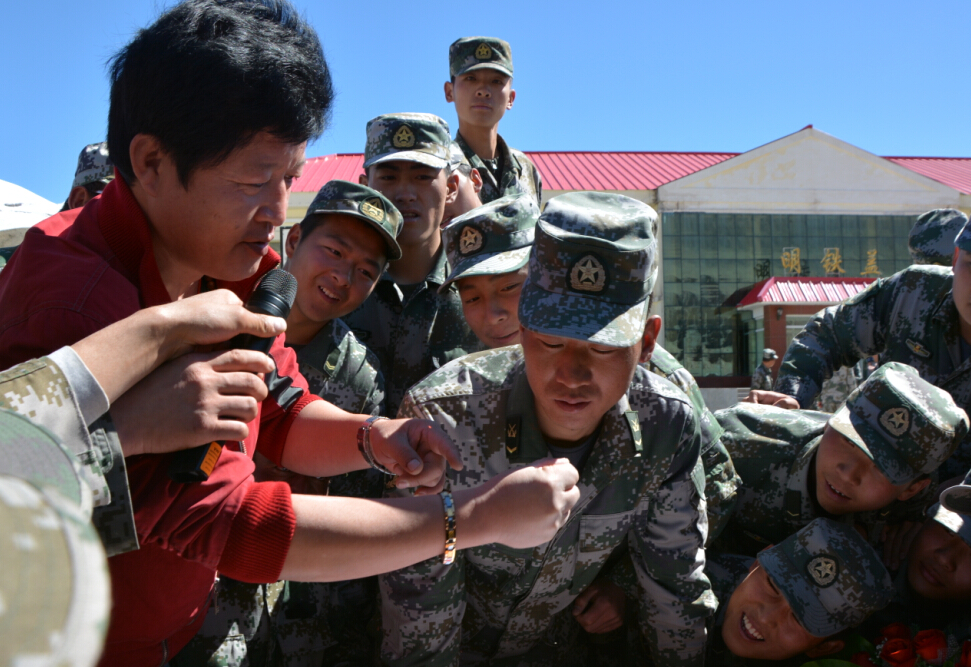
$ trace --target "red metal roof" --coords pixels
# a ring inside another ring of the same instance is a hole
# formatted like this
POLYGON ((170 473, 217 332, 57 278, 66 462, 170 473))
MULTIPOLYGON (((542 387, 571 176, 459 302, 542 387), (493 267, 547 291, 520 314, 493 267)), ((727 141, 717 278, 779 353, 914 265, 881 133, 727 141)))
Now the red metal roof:
POLYGON ((741 309, 747 306, 760 306, 781 304, 834 305, 843 301, 862 291, 876 279, 860 277, 773 277, 756 284, 753 288, 739 303, 737 308, 741 309))
MULTIPOLYGON (((734 153, 647 152, 597 152, 538 151, 526 153, 536 164, 542 174, 544 187, 548 190, 653 190, 664 184, 691 174, 738 155, 734 153)), ((302 177, 294 181, 293 192, 315 192, 329 180, 338 179, 354 181, 363 170, 363 154, 333 154, 307 160, 302 177)), ((971 158, 891 157, 887 159, 966 194, 971 194, 971 158)))

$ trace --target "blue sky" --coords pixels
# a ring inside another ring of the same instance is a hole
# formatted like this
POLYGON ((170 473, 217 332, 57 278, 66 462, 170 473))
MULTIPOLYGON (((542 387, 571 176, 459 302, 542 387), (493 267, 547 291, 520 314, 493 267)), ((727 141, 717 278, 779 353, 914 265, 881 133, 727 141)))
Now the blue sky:
MULTIPOLYGON (((745 151, 810 125, 878 155, 971 156, 971 86, 969 80, 971 1, 709 2, 590 1, 465 3, 294 1, 320 34, 338 92, 331 125, 322 138, 308 148, 308 156, 363 150, 365 121, 381 113, 410 110, 437 113, 454 126, 457 121, 441 90, 448 74, 447 47, 458 36, 481 34, 501 36, 513 44, 517 101, 499 128, 511 145, 524 150, 614 150, 745 151)), ((49 2, 4 2, 0 11, 3 102, 0 106, 0 179, 17 183, 57 203, 66 197, 81 146, 104 138, 108 95, 105 66, 109 57, 171 2, 116 0, 82 3, 56 0, 49 2)))

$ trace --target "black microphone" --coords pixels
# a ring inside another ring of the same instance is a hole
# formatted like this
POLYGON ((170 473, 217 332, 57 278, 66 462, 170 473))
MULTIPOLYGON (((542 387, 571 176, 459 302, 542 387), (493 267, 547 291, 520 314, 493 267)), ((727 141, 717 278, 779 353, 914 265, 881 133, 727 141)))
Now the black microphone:
MULTIPOLYGON (((284 318, 288 316, 297 292, 297 282, 293 275, 281 269, 273 269, 266 274, 245 304, 245 308, 252 312, 284 318)), ((174 454, 168 472, 169 477, 175 482, 186 483, 205 481, 211 473, 222 451, 223 443, 215 441, 208 444, 184 450, 174 454)), ((275 336, 261 337, 248 334, 239 334, 228 342, 226 349, 246 349, 262 352, 268 355, 275 336)))

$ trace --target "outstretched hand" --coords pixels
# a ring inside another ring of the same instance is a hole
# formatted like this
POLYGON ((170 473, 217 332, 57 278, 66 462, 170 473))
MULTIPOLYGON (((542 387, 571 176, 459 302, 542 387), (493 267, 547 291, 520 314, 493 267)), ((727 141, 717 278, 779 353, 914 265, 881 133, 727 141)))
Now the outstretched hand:
POLYGON ((764 390, 751 390, 742 402, 754 403, 779 407, 785 409, 799 409, 799 404, 796 399, 788 395, 779 392, 764 390))

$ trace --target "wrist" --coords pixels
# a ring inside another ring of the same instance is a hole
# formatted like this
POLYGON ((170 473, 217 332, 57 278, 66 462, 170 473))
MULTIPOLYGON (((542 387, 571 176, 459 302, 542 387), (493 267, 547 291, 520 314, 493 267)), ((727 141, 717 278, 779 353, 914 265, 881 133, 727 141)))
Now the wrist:
POLYGON ((456 508, 456 523, 462 532, 462 549, 500 541, 501 536, 491 520, 488 510, 488 489, 481 486, 473 489, 453 490, 452 494, 456 508))

